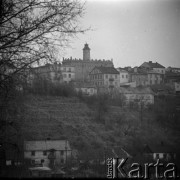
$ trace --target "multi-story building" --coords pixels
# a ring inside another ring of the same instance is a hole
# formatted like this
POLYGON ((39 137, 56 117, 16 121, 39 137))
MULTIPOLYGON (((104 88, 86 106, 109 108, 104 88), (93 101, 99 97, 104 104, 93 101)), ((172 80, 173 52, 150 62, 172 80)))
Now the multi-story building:
POLYGON ((130 75, 130 81, 132 82, 136 82, 136 86, 145 86, 158 84, 162 84, 164 81, 164 74, 157 72, 153 70, 145 69, 141 67, 142 68, 136 68, 135 67, 134 72, 129 73, 130 75))
POLYGON ((68 58, 63 58, 62 64, 65 65, 67 65, 74 66, 75 70, 75 80, 78 81, 80 80, 83 81, 89 80, 89 73, 95 66, 114 67, 112 60, 98 60, 96 59, 94 60, 90 58, 90 49, 88 45, 89 44, 85 44, 84 48, 83 49, 83 59, 72 59, 72 57, 67 59, 68 58))
POLYGON ((61 65, 61 69, 60 67, 63 79, 63 82, 66 83, 73 82, 71 81, 75 80, 75 68, 73 66, 69 65, 63 65, 62 67, 61 65))
POLYGON ((117 68, 117 71, 119 71, 119 75, 120 79, 119 77, 120 82, 120 86, 128 83, 129 81, 129 75, 128 71, 123 69, 124 68, 117 68))
POLYGON ((32 84, 33 80, 37 77, 41 77, 42 78, 50 81, 54 83, 68 83, 74 80, 75 78, 75 67, 70 65, 63 65, 55 63, 56 64, 47 64, 43 66, 35 67, 30 69, 27 74, 27 79, 28 83, 32 84))
POLYGON ((148 72, 147 73, 148 79, 146 84, 149 85, 162 84, 164 81, 164 75, 161 73, 159 73, 154 71, 150 71, 148 72))
POLYGON ((149 104, 154 104, 154 95, 153 91, 149 88, 148 87, 140 88, 126 88, 120 87, 119 90, 120 93, 125 96, 125 101, 126 105, 130 104, 131 102, 135 102, 139 105, 141 105, 142 102, 145 106, 149 104))
POLYGON ((146 86, 147 85, 148 77, 146 72, 133 72, 135 73, 130 73, 131 78, 131 82, 136 82, 136 86, 146 86))
POLYGON ((105 67, 101 66, 99 67, 94 67, 92 71, 91 71, 89 75, 91 84, 92 84, 99 88, 102 87, 106 88, 110 88, 110 89, 115 87, 119 87, 120 86, 119 77, 119 72, 113 67, 105 67))
POLYGON ((61 72, 61 64, 54 63, 56 64, 45 64, 47 65, 31 68, 27 73, 27 82, 31 84, 32 84, 33 80, 37 77, 40 77, 50 81, 54 83, 59 83, 63 82, 63 78, 61 72))
POLYGON ((165 77, 165 82, 168 83, 180 82, 180 73, 175 72, 177 73, 173 72, 166 72, 165 77))
POLYGON ((31 165, 40 164, 43 166, 52 168, 57 166, 65 164, 67 162, 67 158, 70 158, 71 156, 72 151, 70 147, 69 142, 66 140, 39 140, 35 141, 25 141, 24 144, 24 159, 28 161, 30 161, 31 165))
POLYGON ((167 72, 180 73, 180 68, 172 67, 168 67, 166 70, 167 72))
POLYGON ((160 64, 156 62, 154 63, 151 61, 147 62, 145 62, 139 67, 144 68, 148 70, 153 70, 153 71, 158 73, 165 74, 165 67, 160 64))

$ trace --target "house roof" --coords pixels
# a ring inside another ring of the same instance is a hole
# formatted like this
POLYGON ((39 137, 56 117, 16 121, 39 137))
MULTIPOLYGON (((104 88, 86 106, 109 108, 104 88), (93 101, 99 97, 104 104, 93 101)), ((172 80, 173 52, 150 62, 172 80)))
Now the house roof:
MULTIPOLYGON (((165 68, 165 67, 158 63, 156 62, 154 63, 151 61, 147 62, 144 62, 151 68, 165 68)), ((140 65, 143 66, 143 65, 144 64, 140 65)))
POLYGON ((36 151, 39 150, 41 151, 54 149, 55 150, 66 150, 66 146, 67 148, 67 150, 71 150, 70 146, 68 141, 64 140, 38 140, 36 141, 24 141, 24 150, 27 151, 34 151, 32 150, 36 151))
POLYGON ((110 148, 106 149, 106 157, 116 158, 119 157, 117 158, 122 158, 133 157, 131 155, 122 148, 120 147, 112 147, 114 148, 110 148))
MULTIPOLYGON (((119 72, 113 67, 107 67, 101 66, 97 67, 97 66, 93 68, 95 69, 99 69, 97 70, 101 71, 102 74, 119 74, 119 72)), ((92 71, 91 70, 91 72, 92 72, 92 71)))

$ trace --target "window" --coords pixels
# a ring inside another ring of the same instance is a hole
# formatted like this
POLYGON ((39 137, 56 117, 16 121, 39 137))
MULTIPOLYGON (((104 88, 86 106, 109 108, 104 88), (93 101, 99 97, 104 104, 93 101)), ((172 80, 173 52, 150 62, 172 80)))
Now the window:
POLYGON ((71 68, 69 68, 69 72, 71 72, 71 68))
POLYGON ((34 156, 35 156, 35 151, 31 151, 31 155, 34 156))
POLYGON ((61 155, 64 155, 64 151, 62 150, 60 151, 61 155))
POLYGON ((64 163, 64 159, 61 159, 61 163, 64 163))
POLYGON ((41 163, 44 163, 44 159, 41 159, 41 163))
POLYGON ((115 79, 117 79, 117 75, 115 75, 115 79))
POLYGON ((47 155, 47 151, 43 151, 43 155, 46 156, 47 155))
POLYGON ((71 78, 71 74, 69 74, 69 78, 71 78))
POLYGON ((124 75, 122 75, 122 78, 124 78, 124 75))
POLYGON ((126 78, 128 78, 128 75, 126 75, 126 78))
POLYGON ((106 73, 106 79, 108 79, 108 75, 106 73))
POLYGON ((64 71, 66 71, 66 68, 63 68, 64 71))

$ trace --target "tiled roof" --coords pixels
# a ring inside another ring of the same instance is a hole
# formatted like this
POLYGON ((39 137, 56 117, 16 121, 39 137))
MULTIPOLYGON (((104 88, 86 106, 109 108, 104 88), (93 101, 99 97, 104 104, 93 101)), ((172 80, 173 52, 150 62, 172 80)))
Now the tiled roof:
POLYGON ((98 69, 99 70, 104 74, 119 74, 119 73, 114 67, 110 67, 98 66, 100 67, 96 67, 93 69, 98 69))
POLYGON ((127 72, 128 74, 128 71, 126 69, 122 68, 117 68, 117 71, 122 72, 127 72))
MULTIPOLYGON (((66 140, 39 140, 35 141, 26 141, 24 142, 24 146, 25 150, 30 151, 43 150, 41 151, 46 150, 54 149, 57 150, 65 150, 66 144, 66 140)), ((70 146, 68 140, 67 143, 67 150, 70 150, 70 146)))
POLYGON ((145 62, 152 68, 166 68, 160 64, 156 62, 157 63, 149 62, 145 62))

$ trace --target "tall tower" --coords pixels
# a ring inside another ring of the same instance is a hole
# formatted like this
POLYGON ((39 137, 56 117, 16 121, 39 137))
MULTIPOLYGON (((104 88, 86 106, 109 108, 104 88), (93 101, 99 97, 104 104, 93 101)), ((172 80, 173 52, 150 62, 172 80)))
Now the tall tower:
POLYGON ((90 60, 90 47, 89 49, 87 42, 84 46, 83 51, 83 60, 90 60))

